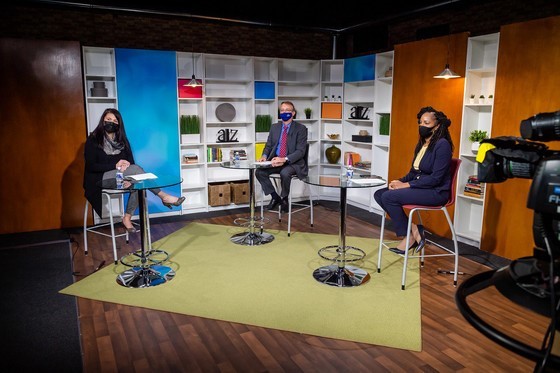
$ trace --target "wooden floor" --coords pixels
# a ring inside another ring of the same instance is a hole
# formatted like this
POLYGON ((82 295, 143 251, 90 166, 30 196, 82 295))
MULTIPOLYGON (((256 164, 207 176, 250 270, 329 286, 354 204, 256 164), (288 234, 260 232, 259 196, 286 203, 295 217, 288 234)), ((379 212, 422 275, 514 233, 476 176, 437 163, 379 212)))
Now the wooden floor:
MULTIPOLYGON (((461 372, 532 372, 536 362, 523 358, 496 344, 474 329, 462 316, 456 306, 454 296, 456 290, 449 275, 437 274, 437 268, 452 268, 451 258, 430 258, 421 271, 422 351, 418 352, 324 338, 245 325, 139 308, 78 298, 84 372, 461 372)), ((539 348, 548 323, 547 319, 510 302, 493 288, 484 290, 469 297, 469 304, 484 320, 522 342, 539 348)), ((112 266, 112 251, 109 238, 89 234, 90 255, 83 256, 83 235, 75 234, 74 270, 80 272, 77 281, 93 271, 103 259, 112 266)), ((338 230, 338 212, 320 205, 315 208, 315 223, 313 228, 309 227, 308 212, 294 214, 291 230, 335 234, 338 230)), ((156 241, 191 222, 185 218, 172 219, 152 219, 152 239, 156 241)), ((379 238, 379 227, 354 217, 347 216, 347 235, 379 238)), ((470 275, 490 270, 489 268, 461 256, 459 269, 468 275, 459 278, 459 283, 470 275)), ((200 222, 233 225, 233 218, 248 214, 230 215, 196 220, 200 222)), ((139 235, 135 234, 128 245, 123 243, 121 250, 122 254, 139 248, 139 235)), ((349 317, 358 317, 369 310, 343 309, 332 312, 347 312, 349 317)), ((279 223, 273 217, 270 229, 287 229, 286 221, 279 223)))

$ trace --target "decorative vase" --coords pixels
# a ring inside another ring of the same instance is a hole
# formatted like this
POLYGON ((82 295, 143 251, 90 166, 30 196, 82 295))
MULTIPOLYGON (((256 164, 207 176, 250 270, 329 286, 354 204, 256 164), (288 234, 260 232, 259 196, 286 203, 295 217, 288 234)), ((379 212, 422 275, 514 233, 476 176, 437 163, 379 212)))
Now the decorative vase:
POLYGON ((471 145, 471 149, 473 153, 477 153, 479 149, 480 143, 478 142, 473 142, 471 145))
POLYGON ((341 150, 334 145, 333 145, 325 150, 325 155, 327 159, 330 164, 336 164, 340 158, 341 154, 341 150))

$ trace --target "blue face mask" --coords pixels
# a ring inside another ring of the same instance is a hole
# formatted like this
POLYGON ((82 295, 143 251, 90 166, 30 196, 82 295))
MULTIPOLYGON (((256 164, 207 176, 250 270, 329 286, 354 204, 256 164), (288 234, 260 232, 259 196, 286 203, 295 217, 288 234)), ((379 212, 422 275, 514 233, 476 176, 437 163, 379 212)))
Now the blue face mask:
POLYGON ((292 117, 292 113, 290 112, 282 112, 284 113, 280 113, 280 118, 285 122, 291 119, 292 117))

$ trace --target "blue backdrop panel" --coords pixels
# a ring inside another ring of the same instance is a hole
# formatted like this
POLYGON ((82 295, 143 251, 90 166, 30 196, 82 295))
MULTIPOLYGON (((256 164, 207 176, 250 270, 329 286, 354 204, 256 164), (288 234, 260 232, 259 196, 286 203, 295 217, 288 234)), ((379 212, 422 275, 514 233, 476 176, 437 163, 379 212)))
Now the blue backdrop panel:
POLYGON ((346 59, 344 61, 344 82, 351 82, 373 80, 375 79, 375 55, 367 55, 364 56, 346 59))
MULTIPOLYGON (((143 167, 146 172, 151 172, 156 175, 163 174, 180 175, 177 94, 176 52, 158 51, 127 49, 115 49, 117 77, 118 109, 123 116, 127 134, 131 144, 136 163, 143 167)), ((159 198, 148 192, 149 209, 150 213, 169 212, 168 208, 162 205, 159 198)), ((180 184, 163 189, 168 193, 179 196, 181 192, 180 184)), ((173 209, 179 210, 180 206, 173 209)))

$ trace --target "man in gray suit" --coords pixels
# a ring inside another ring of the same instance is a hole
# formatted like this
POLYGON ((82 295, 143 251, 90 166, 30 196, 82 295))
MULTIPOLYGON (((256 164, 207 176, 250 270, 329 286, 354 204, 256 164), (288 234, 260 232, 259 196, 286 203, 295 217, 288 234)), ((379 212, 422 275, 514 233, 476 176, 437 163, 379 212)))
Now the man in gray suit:
POLYGON ((280 113, 281 121, 272 125, 268 138, 261 157, 258 161, 272 161, 272 167, 266 168, 260 168, 256 170, 256 177, 266 195, 271 195, 271 200, 266 209, 273 210, 280 204, 283 212, 288 212, 288 197, 290 190, 291 179, 294 174, 301 179, 307 176, 308 172, 308 166, 305 158, 306 154, 308 131, 306 126, 293 120, 296 113, 293 103, 289 101, 283 101, 280 106, 280 113), (274 173, 279 173, 281 181, 281 190, 279 195, 271 181, 269 176, 274 173), (282 138, 285 130, 286 132, 286 146, 282 146, 282 138))

